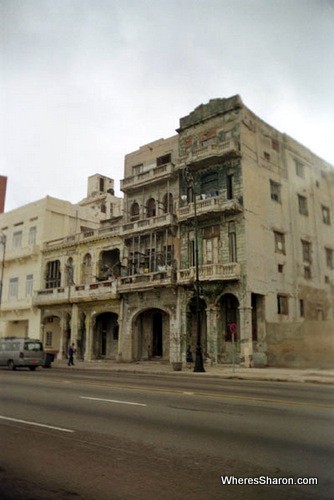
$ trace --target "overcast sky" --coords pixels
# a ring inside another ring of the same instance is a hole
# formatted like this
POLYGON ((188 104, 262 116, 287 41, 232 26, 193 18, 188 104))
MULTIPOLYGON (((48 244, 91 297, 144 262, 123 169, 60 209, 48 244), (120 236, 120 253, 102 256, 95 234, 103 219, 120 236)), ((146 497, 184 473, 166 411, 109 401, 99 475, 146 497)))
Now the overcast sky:
POLYGON ((0 154, 0 174, 8 176, 6 212, 49 195, 76 203, 86 196, 87 177, 99 172, 115 179, 116 194, 119 194, 119 179, 123 178, 124 155, 153 140, 174 135, 180 118, 210 99, 240 94, 245 104, 268 123, 298 140, 334 166, 334 0, 0 0, 1 59, 0 154))

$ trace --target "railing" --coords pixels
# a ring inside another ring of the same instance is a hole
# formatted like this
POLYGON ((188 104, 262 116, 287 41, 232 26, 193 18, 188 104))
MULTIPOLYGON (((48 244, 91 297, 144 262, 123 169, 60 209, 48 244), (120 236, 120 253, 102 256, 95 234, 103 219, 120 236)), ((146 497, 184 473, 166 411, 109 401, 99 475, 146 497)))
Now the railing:
POLYGON ((162 215, 145 219, 140 219, 140 220, 124 224, 122 227, 121 232, 123 234, 127 234, 140 231, 147 229, 152 229, 165 226, 171 225, 176 223, 174 214, 167 213, 162 215))
MULTIPOLYGON (((235 213, 242 212, 243 208, 241 204, 235 199, 227 200, 220 195, 208 197, 203 199, 199 196, 196 200, 196 210, 197 216, 211 212, 231 212, 235 213)), ((193 202, 183 206, 179 206, 178 213, 178 219, 181 221, 194 216, 194 204, 193 202)))
MULTIPOLYGON (((225 264, 210 264, 199 266, 199 281, 228 280, 236 280, 240 278, 240 264, 235 262, 231 263, 225 264)), ((187 284, 196 280, 196 271, 195 267, 190 267, 192 268, 177 271, 177 280, 178 284, 187 284)))
POLYGON ((111 237, 120 235, 121 231, 121 226, 116 226, 111 228, 110 227, 106 228, 105 227, 96 229, 88 230, 83 232, 57 239, 46 242, 43 246, 43 250, 47 250, 60 247, 66 245, 74 245, 87 240, 91 239, 95 239, 101 237, 111 237))
POLYGON ((140 290, 148 288, 163 286, 169 285, 175 283, 176 277, 175 271, 170 269, 154 272, 150 272, 128 276, 119 278, 118 292, 123 293, 135 290, 140 290))
POLYGON ((123 190, 139 185, 148 183, 152 181, 169 176, 174 171, 174 165, 171 163, 167 163, 169 164, 162 165, 143 172, 141 172, 135 175, 127 177, 120 181, 120 189, 123 190))
POLYGON ((187 149, 185 153, 181 155, 179 159, 181 163, 195 163, 207 158, 212 157, 221 157, 226 156, 232 154, 240 154, 240 148, 238 143, 236 139, 231 139, 227 141, 222 142, 218 142, 216 138, 209 143, 205 145, 198 146, 187 149))
POLYGON ((69 287, 61 287, 50 289, 39 290, 34 294, 33 301, 33 305, 38 306, 52 304, 80 302, 83 301, 88 301, 93 299, 98 300, 113 299, 117 299, 117 280, 109 280, 87 284, 73 285, 69 287))

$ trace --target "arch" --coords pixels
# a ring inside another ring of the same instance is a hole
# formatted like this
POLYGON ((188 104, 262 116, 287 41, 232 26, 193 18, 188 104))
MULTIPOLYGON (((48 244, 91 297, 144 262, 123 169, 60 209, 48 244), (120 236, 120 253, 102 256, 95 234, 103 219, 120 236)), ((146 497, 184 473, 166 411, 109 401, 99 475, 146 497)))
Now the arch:
POLYGON ((156 202, 154 198, 151 198, 147 201, 146 206, 146 214, 147 218, 155 217, 156 215, 156 202))
POLYGON ((238 326, 240 322, 239 321, 239 300, 234 294, 230 293, 226 293, 221 297, 220 302, 222 317, 223 334, 226 342, 232 342, 232 335, 229 329, 229 325, 232 323, 237 323, 237 333, 234 337, 234 340, 237 340, 239 336, 238 326))
POLYGON ((174 213, 174 202, 172 193, 166 193, 163 198, 163 207, 164 213, 170 213, 170 214, 174 213))
POLYGON ((130 220, 133 221, 139 220, 140 216, 140 212, 139 205, 137 202, 133 202, 130 209, 130 220))
POLYGON ((137 313, 133 319, 133 347, 133 358, 136 360, 169 359, 170 320, 170 316, 169 313, 159 308, 148 308, 137 313))

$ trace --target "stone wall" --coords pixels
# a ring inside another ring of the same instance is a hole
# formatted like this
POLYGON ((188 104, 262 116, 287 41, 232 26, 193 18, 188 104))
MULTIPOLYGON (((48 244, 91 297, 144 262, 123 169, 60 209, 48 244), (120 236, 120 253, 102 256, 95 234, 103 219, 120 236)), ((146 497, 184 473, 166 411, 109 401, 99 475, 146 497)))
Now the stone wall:
POLYGON ((334 320, 329 321, 310 321, 302 323, 298 322, 281 324, 275 323, 267 323, 266 327, 267 331, 267 343, 268 365, 275 367, 304 368, 312 368, 327 369, 334 368, 334 320))

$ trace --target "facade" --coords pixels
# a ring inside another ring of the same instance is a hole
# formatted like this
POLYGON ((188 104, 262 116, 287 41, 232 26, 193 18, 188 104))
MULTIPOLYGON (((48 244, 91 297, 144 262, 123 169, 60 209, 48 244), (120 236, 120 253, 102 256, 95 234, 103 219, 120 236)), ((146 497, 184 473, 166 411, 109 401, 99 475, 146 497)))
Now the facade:
MULTIPOLYGON (((29 336, 33 338, 39 337, 42 320, 41 309, 36 306, 34 300, 34 295, 41 286, 41 282, 46 280, 50 283, 57 284, 56 276, 63 271, 59 267, 50 265, 47 270, 43 267, 42 254, 43 245, 48 241, 50 246, 56 246, 58 241, 64 238, 71 240, 81 229, 85 231, 93 231, 100 227, 101 215, 89 204, 77 205, 47 196, 48 197, 0 215, 1 241, 1 309, 0 336, 29 336)), ((116 212, 120 212, 120 200, 116 208, 116 212)), ((101 212, 103 219, 105 213, 101 212)))
POLYGON ((77 205, 99 221, 96 225, 82 224, 56 237, 46 233, 36 264, 39 268, 39 283, 33 297, 33 310, 36 315, 35 328, 40 324, 40 335, 48 349, 64 358, 69 342, 76 342, 79 355, 84 359, 115 359, 119 361, 160 360, 168 362, 184 361, 189 345, 195 353, 199 333, 204 360, 213 363, 240 363, 245 366, 331 367, 334 353, 334 168, 299 143, 265 123, 246 107, 238 95, 227 99, 214 99, 181 118, 176 136, 152 142, 125 156, 124 177, 120 184, 125 199, 115 198, 113 180, 96 174, 88 179, 88 196, 77 205))

